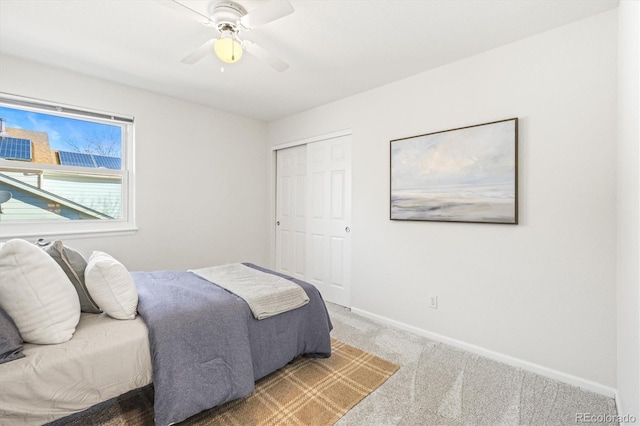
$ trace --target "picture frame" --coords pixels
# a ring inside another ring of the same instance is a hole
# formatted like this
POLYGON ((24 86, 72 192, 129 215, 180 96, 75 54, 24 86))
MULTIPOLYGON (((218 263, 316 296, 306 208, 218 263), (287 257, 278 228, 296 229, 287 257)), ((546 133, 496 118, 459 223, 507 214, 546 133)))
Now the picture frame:
POLYGON ((518 118, 508 119, 419 135, 390 141, 390 220, 454 222, 508 224, 518 224, 518 118))

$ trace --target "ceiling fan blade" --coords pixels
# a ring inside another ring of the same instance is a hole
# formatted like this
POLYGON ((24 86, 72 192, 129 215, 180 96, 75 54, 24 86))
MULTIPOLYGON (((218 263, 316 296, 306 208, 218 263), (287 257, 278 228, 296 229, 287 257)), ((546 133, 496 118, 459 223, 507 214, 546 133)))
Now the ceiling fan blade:
POLYGON ((281 59, 270 53, 261 47, 257 44, 248 40, 243 40, 243 47, 251 54, 263 61, 276 70, 280 72, 284 71, 290 66, 285 62, 281 60, 281 59))
POLYGON ((207 16, 177 1, 173 0, 156 0, 156 2, 188 17, 191 19, 206 25, 210 25, 213 24, 212 20, 207 16))
POLYGON ((202 59, 207 55, 213 52, 213 47, 217 40, 215 38, 207 41, 197 48, 191 53, 182 59, 181 62, 190 65, 194 64, 202 59))
POLYGON ((271 0, 271 1, 240 18, 240 23, 244 28, 251 29, 278 19, 287 15, 294 11, 293 7, 288 0, 271 0))

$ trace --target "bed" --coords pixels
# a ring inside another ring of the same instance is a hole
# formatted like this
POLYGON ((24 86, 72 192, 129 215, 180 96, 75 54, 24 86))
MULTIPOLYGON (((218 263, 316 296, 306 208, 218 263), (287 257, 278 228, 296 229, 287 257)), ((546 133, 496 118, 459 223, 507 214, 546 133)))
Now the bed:
POLYGON ((25 343, 23 351, 24 357, 0 364, 0 424, 43 424, 80 411, 134 389, 154 383, 156 424, 162 426, 182 421, 194 414, 222 403, 251 394, 254 381, 281 368, 298 356, 329 357, 331 351, 329 333, 332 327, 324 302, 316 288, 310 284, 249 264, 243 264, 247 268, 294 282, 303 289, 309 300, 304 306, 258 320, 250 307, 242 298, 190 271, 131 272, 139 298, 137 306, 138 315, 128 320, 114 319, 104 314, 82 313, 72 338, 64 343, 46 345, 25 343))

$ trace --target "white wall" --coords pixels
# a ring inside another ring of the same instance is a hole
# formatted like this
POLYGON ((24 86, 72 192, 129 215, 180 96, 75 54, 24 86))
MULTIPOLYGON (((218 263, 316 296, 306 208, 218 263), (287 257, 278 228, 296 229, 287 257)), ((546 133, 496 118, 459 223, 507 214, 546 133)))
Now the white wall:
POLYGON ((268 124, 268 138, 271 146, 347 128, 353 129, 353 234, 352 304, 354 308, 559 372, 612 395, 616 384, 616 107, 617 14, 614 10, 355 96, 268 124), (520 225, 503 225, 389 221, 389 140, 513 117, 520 117, 519 166, 520 225), (427 294, 439 295, 439 309, 427 308, 427 294))
POLYGON ((639 244, 640 236, 640 210, 639 206, 640 190, 640 120, 640 3, 633 1, 622 1, 619 6, 619 74, 618 108, 619 114, 618 143, 618 225, 617 234, 618 240, 617 253, 618 317, 617 344, 618 350, 617 399, 620 415, 630 414, 640 419, 640 252, 639 244))
POLYGON ((88 255, 93 249, 106 251, 120 260, 131 270, 183 269, 236 261, 249 261, 264 264, 267 254, 268 238, 266 230, 268 191, 264 178, 267 172, 266 128, 264 123, 191 103, 58 69, 43 66, 3 55, 0 59, 0 91, 8 93, 135 116, 136 154, 136 202, 138 231, 134 236, 67 240, 68 244, 88 255))

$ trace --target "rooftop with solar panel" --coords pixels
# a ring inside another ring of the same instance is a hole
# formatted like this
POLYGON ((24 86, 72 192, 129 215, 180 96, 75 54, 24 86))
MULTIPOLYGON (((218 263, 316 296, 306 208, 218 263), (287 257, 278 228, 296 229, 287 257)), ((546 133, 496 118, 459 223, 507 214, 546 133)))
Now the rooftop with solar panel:
POLYGON ((96 219, 116 219, 122 216, 121 200, 122 186, 121 178, 108 174, 107 170, 121 170, 121 158, 97 153, 55 149, 51 147, 48 133, 44 131, 28 130, 17 127, 11 127, 4 118, 0 119, 0 190, 12 195, 3 205, 2 221, 41 219, 61 220, 96 219), (28 172, 18 166, 26 163, 33 165, 28 172))
POLYGON ((40 145, 39 148, 56 160, 56 164, 72 166, 98 168, 102 167, 117 170, 121 168, 121 159, 116 157, 87 153, 57 150, 52 150, 49 146, 48 138, 43 141, 42 132, 28 131, 29 130, 6 128, 6 119, 0 118, 1 127, 0 136, 0 158, 10 160, 43 162, 34 160, 32 142, 40 145), (9 135, 16 133, 21 135, 32 136, 34 140, 22 137, 13 137, 9 135))

